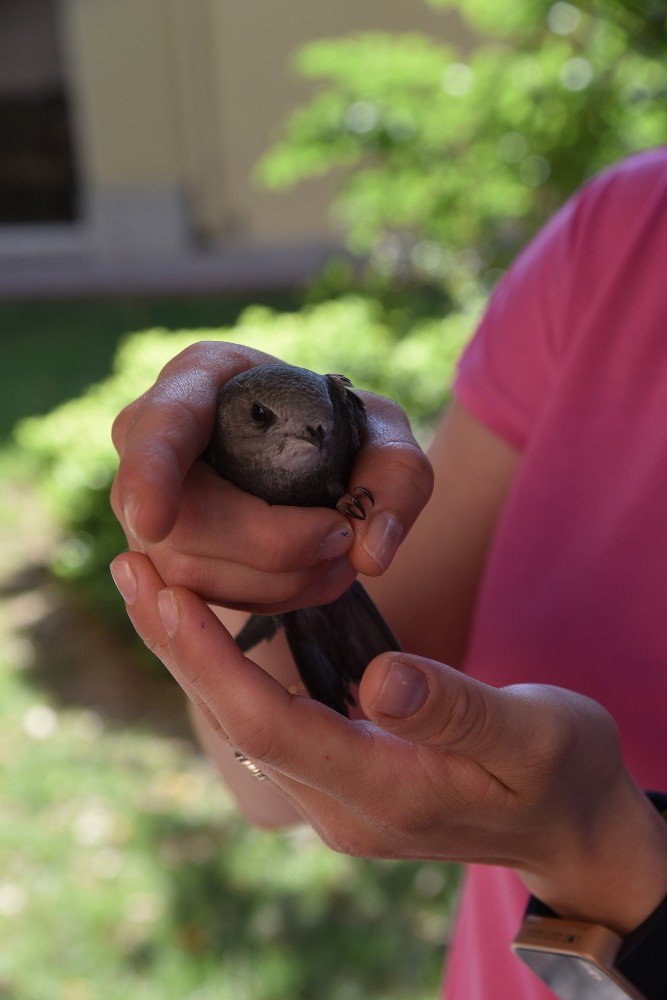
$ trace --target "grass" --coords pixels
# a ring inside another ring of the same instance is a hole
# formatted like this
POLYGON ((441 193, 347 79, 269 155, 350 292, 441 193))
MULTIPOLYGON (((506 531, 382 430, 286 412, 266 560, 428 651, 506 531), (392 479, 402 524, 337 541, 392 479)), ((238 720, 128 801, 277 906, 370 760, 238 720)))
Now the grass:
MULTIPOLYGON (((15 422, 23 416, 47 412, 60 402, 78 394, 88 385, 102 378, 108 373, 116 347, 124 334, 153 327, 163 327, 169 330, 207 328, 230 324, 248 304, 248 298, 223 298, 126 299, 12 303, 0 302, 0 370, 2 374, 2 392, 0 396, 0 443, 6 441, 15 422)), ((261 298, 262 303, 278 307, 295 306, 295 297, 284 294, 261 298)))
MULTIPOLYGON (((456 869, 428 863, 365 862, 333 854, 308 831, 279 835, 254 831, 239 819, 232 804, 186 734, 180 695, 157 667, 148 670, 121 638, 72 602, 67 591, 37 568, 57 542, 57 530, 32 489, 29 471, 13 451, 0 452, 0 505, 6 513, 0 525, 0 814, 0 997, 11 1000, 296 1000, 428 1000, 436 996, 457 877, 456 869)), ((127 330, 158 324, 173 328, 229 322, 245 303, 88 303, 0 306, 3 360, 8 392, 0 403, 0 417, 5 435, 17 417, 47 409, 106 373, 117 340, 127 330)))
MULTIPOLYGON (((0 996, 18 1000, 275 1000, 428 1000, 436 995, 456 878, 455 870, 436 864, 363 862, 332 853, 307 831, 281 835, 257 832, 240 820, 214 775, 187 739, 168 732, 178 728, 178 710, 172 702, 170 719, 156 716, 154 700, 140 691, 152 677, 156 693, 167 687, 162 677, 146 674, 128 649, 124 657, 98 632, 85 639, 89 623, 73 614, 55 585, 41 579, 19 587, 7 582, 0 605, 0 813, 0 996), (107 700, 102 660, 115 654, 116 682, 126 686, 120 706, 107 700), (144 715, 130 717, 130 704, 144 704, 144 715), (89 690, 91 676, 97 676, 98 694, 89 690)), ((28 498, 21 509, 30 515, 28 498)))
POLYGON ((3 945, 0 957, 0 995, 19 1000, 131 1000, 158 997, 168 1000, 308 1000, 374 998, 425 1000, 435 995, 450 886, 445 870, 436 866, 363 863, 331 854, 310 835, 278 836, 251 831, 238 820, 207 767, 186 746, 138 731, 107 729, 98 715, 85 710, 55 709, 23 685, 6 663, 1 676, 3 713, 0 758, 5 776, 2 798, 0 921, 3 945))

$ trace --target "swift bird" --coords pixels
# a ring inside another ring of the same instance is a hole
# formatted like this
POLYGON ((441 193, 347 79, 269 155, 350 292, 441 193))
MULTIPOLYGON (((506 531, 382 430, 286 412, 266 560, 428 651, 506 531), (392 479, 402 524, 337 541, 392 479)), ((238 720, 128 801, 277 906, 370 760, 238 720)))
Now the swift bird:
MULTIPOLYGON (((363 485, 348 491, 347 484, 366 423, 365 405, 345 376, 335 374, 319 375, 307 369, 281 364, 256 366, 230 379, 219 392, 214 434, 204 457, 220 476, 271 504, 332 507, 353 518, 366 519, 365 500, 374 506, 373 494, 363 485)), ((345 716, 355 702, 349 685, 358 683, 368 662, 381 652, 401 649, 399 644, 362 585, 356 580, 346 592, 330 604, 268 616, 253 614, 235 639, 244 652, 282 627, 300 675, 310 695, 345 716)))

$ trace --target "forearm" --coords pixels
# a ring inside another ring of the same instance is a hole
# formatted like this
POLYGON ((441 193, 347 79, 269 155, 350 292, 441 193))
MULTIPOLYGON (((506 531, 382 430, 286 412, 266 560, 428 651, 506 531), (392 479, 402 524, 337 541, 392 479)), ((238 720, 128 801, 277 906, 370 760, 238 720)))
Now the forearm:
MULTIPOLYGON (((201 745, 246 818, 254 825, 264 828, 280 828, 302 822, 301 816, 269 782, 258 780, 234 758, 234 749, 218 735, 200 710, 189 701, 189 711, 194 729, 201 745)), ((252 650, 252 659, 289 689, 296 689, 302 685, 281 631, 268 642, 262 642, 252 650)), ((216 608, 215 613, 232 634, 236 634, 247 620, 248 613, 216 608)))
POLYGON ((491 432, 455 400, 441 421, 428 452, 435 474, 434 490, 430 501, 398 552, 387 573, 376 577, 364 577, 363 582, 405 650, 459 667, 463 665, 478 591, 491 542, 509 490, 520 462, 520 452, 491 432))

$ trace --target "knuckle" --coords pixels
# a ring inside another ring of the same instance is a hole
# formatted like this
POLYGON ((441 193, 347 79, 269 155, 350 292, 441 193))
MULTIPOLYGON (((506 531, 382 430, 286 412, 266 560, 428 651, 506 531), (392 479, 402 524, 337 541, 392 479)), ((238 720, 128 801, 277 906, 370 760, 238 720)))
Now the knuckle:
POLYGON ((285 756, 280 752, 273 723, 244 715, 242 718, 231 718, 226 726, 231 739, 238 748, 252 760, 256 760, 279 769, 286 764, 285 756))
POLYGON ((132 468, 142 469, 146 462, 150 462, 154 459, 176 461, 183 476, 192 462, 189 452, 184 458, 182 446, 183 441, 191 442, 196 453, 200 454, 207 445, 209 434, 195 407, 183 399, 159 399, 154 396, 146 405, 126 435, 127 450, 132 452, 132 468))
POLYGON ((162 432, 169 436, 174 432, 178 433, 183 430, 189 430, 194 428, 201 433, 201 426, 196 413, 189 400, 179 396, 160 399, 160 406, 162 413, 167 419, 162 432))
POLYGON ((166 382, 172 375, 179 375, 184 371, 191 370, 193 366, 205 368, 206 362, 211 356, 214 349, 219 353, 223 345, 219 343, 203 340, 188 345, 166 363, 160 372, 156 385, 166 382))
POLYGON ((567 699, 561 706, 559 693, 555 711, 543 721, 538 739, 543 756, 555 771, 570 767, 573 761, 581 761, 584 756, 590 761, 600 755, 609 763, 615 761, 619 752, 619 741, 617 725, 608 711, 600 704, 586 697, 567 692, 567 699))
POLYGON ((372 460, 375 467, 382 471, 382 475, 388 491, 392 492, 402 500, 404 506, 408 506, 405 501, 409 499, 409 509, 421 510, 429 500, 433 492, 435 480, 433 468, 428 458, 416 442, 401 440, 383 440, 371 445, 366 451, 364 457, 372 460))
POLYGON ((356 390, 366 404, 371 432, 378 428, 385 429, 398 427, 410 430, 409 419, 405 410, 398 402, 389 397, 366 390, 356 390))
POLYGON ((440 701, 438 705, 439 712, 435 720, 436 726, 429 742, 455 750, 463 746, 469 748, 483 743, 490 724, 489 715, 484 697, 476 686, 470 683, 460 685, 449 705, 449 710, 440 714, 443 706, 440 701))
POLYGON ((434 471, 430 461, 421 449, 416 443, 400 441, 386 444, 392 450, 391 457, 392 464, 399 474, 401 481, 409 482, 412 496, 416 495, 425 503, 429 500, 434 488, 434 471))
POLYGON ((426 455, 421 453, 418 461, 415 465, 413 480, 413 484, 416 491, 423 500, 424 504, 428 502, 433 492, 435 483, 435 475, 433 467, 430 461, 426 455))
POLYGON ((188 387, 194 390, 197 396, 203 386, 208 394, 212 388, 216 389, 234 374, 259 364, 278 360, 271 356, 252 348, 235 343, 210 340, 202 340, 187 346, 164 366, 156 384, 161 389, 168 389, 169 384, 177 384, 180 391, 188 387))
POLYGON ((126 434, 130 425, 138 403, 138 399, 127 405, 119 412, 112 423, 111 432, 111 439, 116 452, 121 456, 126 434))
POLYGON ((208 370, 200 365, 194 363, 186 367, 169 374, 163 371, 160 378, 151 391, 152 397, 162 405, 178 404, 188 409, 199 409, 212 403, 217 386, 208 370))
POLYGON ((191 690, 188 695, 192 703, 204 718, 217 737, 227 744, 231 744, 229 738, 219 719, 200 695, 191 690))
POLYGON ((206 445, 208 436, 195 405, 175 392, 171 395, 165 395, 157 385, 150 389, 131 406, 117 416, 112 429, 112 440, 122 460, 126 452, 133 454, 134 461, 144 462, 146 458, 163 453, 167 449, 172 450, 173 440, 179 440, 185 434, 199 440, 202 452, 206 445))
POLYGON ((578 756, 576 734, 569 719, 546 718, 541 721, 539 732, 535 732, 531 740, 531 773, 536 780, 540 797, 543 793, 543 788, 562 781, 562 775, 570 770, 573 764, 576 766, 578 756))
POLYGON ((294 546, 290 544, 291 540, 278 534, 270 510, 257 517, 253 525, 253 544, 256 554, 256 565, 258 569, 271 574, 288 572, 295 569, 295 555, 294 546))

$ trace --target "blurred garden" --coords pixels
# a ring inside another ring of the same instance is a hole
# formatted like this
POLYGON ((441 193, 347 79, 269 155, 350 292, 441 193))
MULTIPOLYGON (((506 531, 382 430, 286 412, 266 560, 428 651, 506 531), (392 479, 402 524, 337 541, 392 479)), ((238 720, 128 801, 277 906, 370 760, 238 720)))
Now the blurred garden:
POLYGON ((295 55, 296 70, 313 83, 313 97, 283 124, 281 135, 258 164, 255 181, 277 192, 319 174, 332 174, 339 192, 331 208, 332 225, 345 236, 348 252, 331 261, 310 287, 271 296, 0 303, 0 505, 0 632, 0 763, 4 776, 0 798, 0 996, 20 1000, 138 1000, 145 997, 186 1000, 426 1000, 437 995, 444 946, 451 923, 458 872, 434 863, 364 862, 331 853, 307 830, 276 834, 249 829, 241 820, 190 738, 181 697, 158 663, 134 640, 107 570, 110 559, 126 545, 107 502, 116 462, 108 431, 117 411, 151 384, 163 364, 190 342, 210 338, 245 343, 315 370, 345 372, 356 385, 392 396, 404 406, 425 443, 444 403, 455 364, 490 292, 518 251, 579 184, 624 156, 667 140, 667 5, 657 0, 590 0, 580 3, 540 0, 433 0, 433 6, 456 7, 480 43, 465 53, 417 35, 368 34, 312 43, 295 55))

